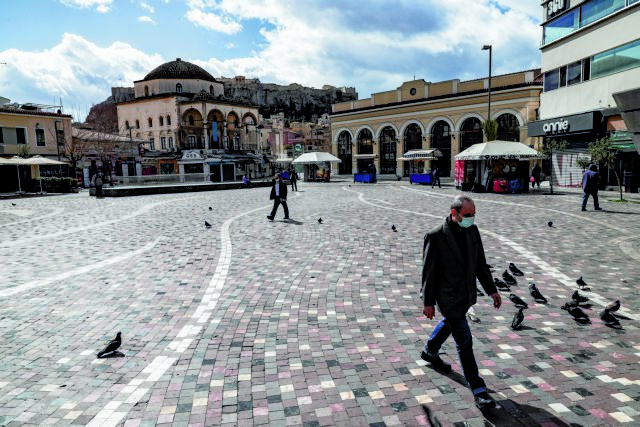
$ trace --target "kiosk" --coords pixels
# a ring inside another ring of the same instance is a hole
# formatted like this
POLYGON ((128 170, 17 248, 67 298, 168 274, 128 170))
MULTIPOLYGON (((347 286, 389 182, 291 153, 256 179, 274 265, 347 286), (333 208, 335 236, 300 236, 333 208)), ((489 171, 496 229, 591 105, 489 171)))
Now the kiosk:
POLYGON ((426 166, 426 161, 435 160, 443 155, 438 149, 426 149, 422 150, 411 150, 403 154, 403 156, 398 160, 409 161, 411 164, 410 170, 412 171, 409 176, 410 184, 416 183, 423 184, 430 184, 432 180, 431 168, 427 169, 426 166))

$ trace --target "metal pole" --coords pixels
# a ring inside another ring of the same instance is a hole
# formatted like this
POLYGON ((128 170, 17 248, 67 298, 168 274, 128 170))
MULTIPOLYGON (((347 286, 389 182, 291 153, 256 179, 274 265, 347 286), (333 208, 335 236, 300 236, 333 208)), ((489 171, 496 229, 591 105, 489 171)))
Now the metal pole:
POLYGON ((491 120, 491 87, 492 65, 492 47, 490 44, 489 49, 489 67, 488 88, 488 120, 491 120))

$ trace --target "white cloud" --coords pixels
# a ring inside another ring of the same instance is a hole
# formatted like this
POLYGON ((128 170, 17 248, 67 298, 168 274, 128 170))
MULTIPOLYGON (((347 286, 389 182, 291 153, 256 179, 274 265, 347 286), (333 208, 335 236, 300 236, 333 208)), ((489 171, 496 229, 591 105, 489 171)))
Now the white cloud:
POLYGON ((95 7, 97 12, 102 13, 106 13, 110 11, 113 0, 59 0, 63 5, 71 7, 86 8, 91 8, 95 7))
POLYGON ((150 14, 154 14, 155 12, 155 11, 154 7, 144 1, 140 3, 140 7, 145 10, 149 12, 150 14))
POLYGON ((57 45, 42 51, 22 51, 15 49, 10 49, 0 52, 0 55, 8 64, 0 68, 0 94, 17 102, 49 103, 55 98, 63 97, 65 112, 73 114, 76 119, 84 120, 85 116, 92 104, 101 102, 111 94, 111 86, 132 86, 133 81, 142 79, 150 71, 165 61, 159 54, 148 54, 134 48, 126 43, 116 42, 106 47, 101 47, 77 35, 66 33, 57 45))
POLYGON ((220 16, 214 13, 205 12, 201 9, 192 9, 187 11, 186 16, 187 20, 188 20, 197 26, 210 30, 232 35, 237 33, 242 30, 242 26, 237 22, 225 16, 220 16))
POLYGON ((147 16, 139 16, 137 19, 139 22, 146 23, 156 24, 156 23, 151 17, 147 16))

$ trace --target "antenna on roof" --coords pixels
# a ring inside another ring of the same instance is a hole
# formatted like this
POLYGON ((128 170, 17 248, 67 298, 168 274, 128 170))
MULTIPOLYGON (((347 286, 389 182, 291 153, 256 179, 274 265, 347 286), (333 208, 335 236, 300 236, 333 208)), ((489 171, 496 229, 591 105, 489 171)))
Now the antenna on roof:
POLYGON ((415 71, 413 75, 413 80, 415 80, 415 71))

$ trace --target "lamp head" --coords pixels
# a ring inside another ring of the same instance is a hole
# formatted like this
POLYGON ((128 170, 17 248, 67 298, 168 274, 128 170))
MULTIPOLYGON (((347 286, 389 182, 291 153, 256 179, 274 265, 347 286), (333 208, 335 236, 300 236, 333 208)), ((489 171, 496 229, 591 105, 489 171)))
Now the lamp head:
POLYGON ((482 50, 491 50, 492 46, 493 45, 483 45, 482 50))

